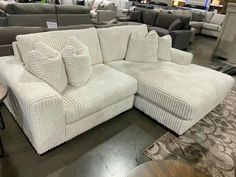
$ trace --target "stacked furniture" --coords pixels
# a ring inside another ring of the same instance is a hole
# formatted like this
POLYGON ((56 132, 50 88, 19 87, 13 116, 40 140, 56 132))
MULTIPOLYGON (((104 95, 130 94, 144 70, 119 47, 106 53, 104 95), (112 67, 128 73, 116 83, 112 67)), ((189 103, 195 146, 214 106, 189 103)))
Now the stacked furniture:
POLYGON ((89 8, 83 6, 55 5, 48 4, 32 3, 4 3, 0 2, 0 8, 6 15, 6 26, 41 26, 45 27, 47 26, 47 22, 56 22, 58 26, 74 25, 81 24, 91 24, 92 22, 89 8))
POLYGON ((221 31, 225 16, 225 15, 212 12, 198 11, 193 11, 193 17, 190 23, 190 26, 195 29, 196 29, 196 34, 202 34, 214 37, 218 37, 221 31))
POLYGON ((189 27, 190 17, 179 15, 172 14, 161 11, 152 10, 140 9, 136 8, 135 11, 131 12, 129 19, 126 20, 129 21, 133 22, 137 24, 143 23, 147 25, 148 25, 148 27, 149 31, 154 30, 158 33, 159 36, 170 35, 172 38, 172 47, 179 49, 187 49, 190 43, 191 38, 192 36, 192 32, 189 27))
POLYGON ((146 25, 132 25, 98 29, 92 28, 77 30, 71 30, 55 31, 22 35, 18 35, 14 44, 14 55, 0 57, 0 82, 6 84, 10 89, 8 96, 5 103, 12 114, 38 153, 41 154, 102 123, 129 109, 134 106, 178 134, 183 133, 202 118, 223 100, 228 91, 232 88, 234 81, 232 77, 207 68, 191 64, 192 54, 172 48, 170 36, 160 37, 153 31, 149 33, 146 25), (70 63, 69 57, 72 52, 64 53, 66 51, 76 51, 78 46, 81 51, 73 56, 82 58, 77 61, 72 58, 74 62, 82 62, 84 67, 70 63), (57 62, 54 67, 46 66, 33 70, 41 61, 57 62), (74 85, 75 81, 81 82, 79 86, 74 85), (59 74, 55 74, 59 70, 59 74))

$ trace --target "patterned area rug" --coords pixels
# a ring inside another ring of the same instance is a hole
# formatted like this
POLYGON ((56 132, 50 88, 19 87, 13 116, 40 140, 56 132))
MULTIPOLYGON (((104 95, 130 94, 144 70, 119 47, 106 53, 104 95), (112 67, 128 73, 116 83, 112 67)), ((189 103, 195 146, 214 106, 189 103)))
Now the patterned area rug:
POLYGON ((156 141, 146 149, 144 150, 144 154, 153 160, 167 159, 178 160, 190 164, 196 168, 201 170, 210 176, 215 177, 236 177, 236 89, 234 88, 227 96, 223 103, 217 107, 198 123, 189 130, 182 135, 178 137, 168 132, 156 141))

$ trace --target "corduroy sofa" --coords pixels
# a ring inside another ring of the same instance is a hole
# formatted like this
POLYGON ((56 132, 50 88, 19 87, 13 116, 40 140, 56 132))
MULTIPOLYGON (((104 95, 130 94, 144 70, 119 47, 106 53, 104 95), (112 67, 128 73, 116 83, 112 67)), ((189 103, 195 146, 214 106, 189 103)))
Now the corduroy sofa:
POLYGON ((170 48, 170 61, 165 61, 159 60, 156 56, 153 63, 133 62, 125 60, 130 37, 134 30, 143 35, 147 35, 148 31, 146 24, 136 26, 123 26, 97 29, 93 28, 78 30, 55 31, 23 35, 17 36, 17 41, 14 46, 15 56, 10 56, 0 57, 0 82, 4 83, 11 89, 5 102, 8 108, 29 139, 32 144, 38 153, 41 154, 61 144, 103 122, 131 108, 134 106, 178 134, 183 133, 202 118, 223 100, 228 91, 232 88, 234 81, 232 77, 197 65, 191 64, 192 54, 182 51, 176 49, 170 48), (61 52, 70 37, 75 37, 88 47, 91 58, 92 72, 91 76, 87 83, 80 87, 74 87, 68 84, 64 91, 59 93, 49 85, 26 70, 24 64, 30 51, 32 51, 34 44, 38 42, 43 42, 57 51, 61 52))
POLYGON ((91 24, 92 22, 89 8, 82 6, 76 5, 78 6, 68 5, 53 5, 49 4, 31 3, 11 3, 1 2, 0 0, 0 9, 5 12, 6 16, 6 21, 4 25, 7 26, 40 26, 47 27, 47 22, 57 22, 58 27, 59 26, 74 25, 83 24, 91 24))

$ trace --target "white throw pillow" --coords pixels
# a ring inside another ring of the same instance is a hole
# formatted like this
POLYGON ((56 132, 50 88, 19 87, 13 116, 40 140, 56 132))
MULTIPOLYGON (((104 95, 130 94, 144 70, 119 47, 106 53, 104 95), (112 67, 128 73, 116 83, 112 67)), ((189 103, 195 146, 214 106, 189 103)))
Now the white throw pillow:
POLYGON ((15 40, 12 44, 12 45, 14 56, 20 60, 22 60, 21 57, 21 53, 20 52, 16 41, 15 40))
POLYGON ((131 35, 126 56, 126 60, 130 61, 147 62, 157 62, 158 43, 158 36, 157 34, 154 30, 150 32, 145 36, 139 31, 134 31, 131 35))
POLYGON ((37 77, 48 83, 50 86, 60 93, 67 87, 67 78, 63 61, 61 56, 59 52, 53 49, 49 46, 41 42, 39 42, 34 44, 34 49, 29 52, 27 56, 28 59, 27 59, 25 64, 28 71, 37 77))
POLYGON ((87 82, 90 77, 91 73, 91 63, 89 51, 88 47, 86 46, 82 43, 75 37, 71 37, 67 42, 62 52, 62 56, 65 64, 69 84, 76 87, 79 87, 83 85, 87 82))
POLYGON ((159 37, 158 40, 159 43, 158 46, 159 47, 158 52, 158 60, 167 61, 171 61, 171 53, 172 43, 172 39, 170 35, 166 35, 162 37, 159 37))

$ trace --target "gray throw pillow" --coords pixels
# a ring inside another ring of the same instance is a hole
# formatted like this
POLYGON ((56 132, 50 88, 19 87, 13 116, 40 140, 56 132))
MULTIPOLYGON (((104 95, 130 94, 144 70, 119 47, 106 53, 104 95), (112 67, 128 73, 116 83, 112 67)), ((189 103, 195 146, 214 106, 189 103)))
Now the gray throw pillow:
POLYGON ((141 22, 141 13, 143 12, 139 11, 132 11, 130 15, 130 20, 136 22, 141 22))
POLYGON ((192 12, 192 21, 195 21, 202 22, 204 18, 204 14, 201 12, 192 12))
POLYGON ((176 20, 172 22, 168 29, 170 31, 177 30, 179 30, 183 27, 183 23, 179 18, 177 19, 176 20))

